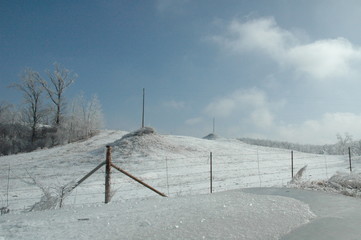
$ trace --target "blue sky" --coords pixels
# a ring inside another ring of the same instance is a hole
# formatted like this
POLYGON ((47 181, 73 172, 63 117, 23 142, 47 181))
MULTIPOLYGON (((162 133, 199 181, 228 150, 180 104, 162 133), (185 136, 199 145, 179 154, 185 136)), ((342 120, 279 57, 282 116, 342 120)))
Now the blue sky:
POLYGON ((6 86, 19 80, 19 76, 24 68, 29 67, 45 75, 44 70, 53 68, 52 64, 56 62, 78 74, 77 80, 66 93, 68 101, 83 91, 89 97, 97 93, 103 107, 107 128, 131 131, 140 127, 141 119, 142 88, 146 88, 146 125, 154 127, 161 133, 203 137, 212 131, 212 118, 216 117, 216 134, 226 137, 254 137, 305 143, 331 143, 336 141, 336 134, 348 132, 356 139, 361 138, 361 66, 361 33, 359 29, 361 21, 361 1, 306 0, 302 1, 280 0, 269 1, 231 0, 216 1, 208 0, 173 0, 125 1, 116 0, 10 1, 0 0, 0 100, 21 105, 21 93, 6 86))

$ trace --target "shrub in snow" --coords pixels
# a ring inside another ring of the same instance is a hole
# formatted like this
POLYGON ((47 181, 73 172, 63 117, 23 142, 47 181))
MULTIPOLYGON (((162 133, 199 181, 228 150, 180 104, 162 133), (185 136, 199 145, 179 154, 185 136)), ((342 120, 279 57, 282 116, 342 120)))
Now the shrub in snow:
POLYGON ((28 184, 33 184, 37 186, 42 192, 41 200, 37 202, 28 208, 29 211, 39 211, 52 209, 61 208, 63 204, 63 202, 66 196, 74 189, 73 187, 75 183, 73 182, 69 182, 71 183, 61 186, 53 187, 49 187, 45 186, 38 181, 32 176, 28 173, 29 177, 32 181, 28 184))
POLYGON ((58 205, 60 201, 58 197, 52 194, 50 191, 46 190, 47 191, 43 191, 43 195, 40 200, 40 201, 36 203, 28 209, 30 210, 28 211, 40 211, 44 210, 55 209, 58 205))
POLYGON ((346 174, 344 173, 337 173, 328 180, 328 182, 332 183, 336 183, 340 185, 343 188, 359 190, 361 190, 361 174, 359 173, 346 174))
POLYGON ((1 215, 2 215, 6 214, 10 212, 10 209, 6 207, 1 207, 0 210, 1 215))
POLYGON ((288 186, 291 187, 314 190, 319 190, 329 192, 339 193, 348 196, 357 197, 361 197, 361 173, 350 173, 352 174, 344 173, 340 173, 338 172, 327 180, 311 181, 291 181, 288 186))
POLYGON ((298 182, 302 180, 301 179, 303 175, 304 172, 306 171, 307 165, 306 165, 300 169, 292 179, 290 183, 293 184, 298 182))

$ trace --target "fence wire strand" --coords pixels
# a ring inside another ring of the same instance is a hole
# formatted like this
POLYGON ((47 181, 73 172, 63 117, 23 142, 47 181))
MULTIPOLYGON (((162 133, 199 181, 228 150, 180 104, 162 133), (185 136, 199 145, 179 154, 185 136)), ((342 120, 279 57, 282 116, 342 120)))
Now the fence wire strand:
MULTIPOLYGON (((149 157, 142 155, 124 158, 114 157, 113 163, 121 167, 157 189, 167 194, 171 197, 189 194, 209 193, 210 169, 210 156, 206 154, 201 154, 197 157, 180 157, 172 158, 165 156, 149 157)), ((265 153, 258 150, 244 154, 212 154, 212 173, 213 191, 222 191, 236 188, 270 186, 281 186, 287 184, 291 179, 291 163, 289 151, 281 150, 269 153, 265 153)), ((10 164, 0 165, 0 206, 7 205, 13 211, 27 209, 34 204, 40 201, 46 190, 54 195, 59 194, 61 189, 72 185, 97 165, 91 164, 81 160, 70 172, 68 166, 51 166, 47 167, 44 163, 40 166, 30 169, 24 166, 10 168, 10 164), (58 182, 51 187, 47 183, 49 179, 51 183, 58 182)), ((307 164, 307 172, 306 178, 317 178, 326 179, 339 170, 349 168, 349 155, 338 156, 301 154, 294 153, 294 173, 307 164)), ((105 167, 102 167, 89 178, 66 196, 65 205, 98 204, 104 202, 104 189, 105 167)), ((114 201, 121 201, 140 198, 155 197, 154 193, 112 168, 111 175, 111 188, 114 201)), ((359 167, 358 163, 351 169, 356 172, 359 167)))

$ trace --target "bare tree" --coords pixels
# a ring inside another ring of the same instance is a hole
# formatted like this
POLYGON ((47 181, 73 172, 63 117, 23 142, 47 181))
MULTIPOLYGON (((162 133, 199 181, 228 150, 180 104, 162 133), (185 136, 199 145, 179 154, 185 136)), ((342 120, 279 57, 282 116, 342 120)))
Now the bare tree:
POLYGON ((36 133, 38 126, 42 119, 45 115, 45 110, 42 105, 42 101, 41 97, 43 93, 43 89, 40 84, 42 80, 38 72, 36 72, 29 68, 24 70, 24 71, 21 77, 21 83, 16 83, 9 86, 13 87, 23 92, 23 96, 25 104, 26 104, 24 114, 25 112, 25 120, 30 124, 31 130, 31 142, 34 143, 36 137, 36 133))
POLYGON ((93 135, 102 127, 103 121, 103 117, 101 105, 96 95, 95 94, 90 101, 85 99, 84 95, 82 93, 76 97, 72 103, 71 108, 70 116, 68 120, 69 120, 70 138, 73 140, 84 138, 87 138, 93 135))
POLYGON ((86 119, 85 117, 87 124, 87 137, 94 135, 98 129, 99 130, 102 127, 103 123, 103 119, 102 108, 98 98, 97 95, 94 95, 88 105, 87 110, 86 119))
POLYGON ((352 137, 349 133, 345 133, 343 138, 341 134, 337 134, 336 136, 338 141, 335 146, 336 150, 338 154, 347 154, 348 152, 348 146, 349 148, 352 144, 352 137))
POLYGON ((67 68, 63 68, 56 63, 55 62, 54 67, 55 68, 53 72, 47 71, 48 76, 50 81, 50 83, 42 79, 40 82, 43 87, 47 93, 49 97, 55 106, 55 123, 57 127, 61 125, 65 107, 64 92, 75 80, 78 75, 71 73, 67 68))

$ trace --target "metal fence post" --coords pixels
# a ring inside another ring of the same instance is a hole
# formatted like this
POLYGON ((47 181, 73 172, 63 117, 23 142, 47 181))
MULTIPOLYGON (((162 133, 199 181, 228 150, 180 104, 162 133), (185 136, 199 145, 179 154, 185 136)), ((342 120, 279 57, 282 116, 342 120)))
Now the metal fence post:
POLYGON ((212 167, 212 152, 210 152, 210 193, 214 192, 213 191, 213 185, 212 187, 213 183, 213 175, 212 170, 213 172, 212 167))
POLYGON ((352 166, 351 153, 351 149, 352 148, 348 147, 349 159, 350 173, 352 173, 352 166))
POLYGON ((168 197, 169 195, 169 176, 168 163, 168 159, 166 156, 165 160, 166 164, 166 177, 167 189, 168 197))
POLYGON ((293 159, 294 161, 293 155, 293 151, 291 151, 291 175, 292 179, 291 177, 292 180, 294 176, 294 166, 293 159))

